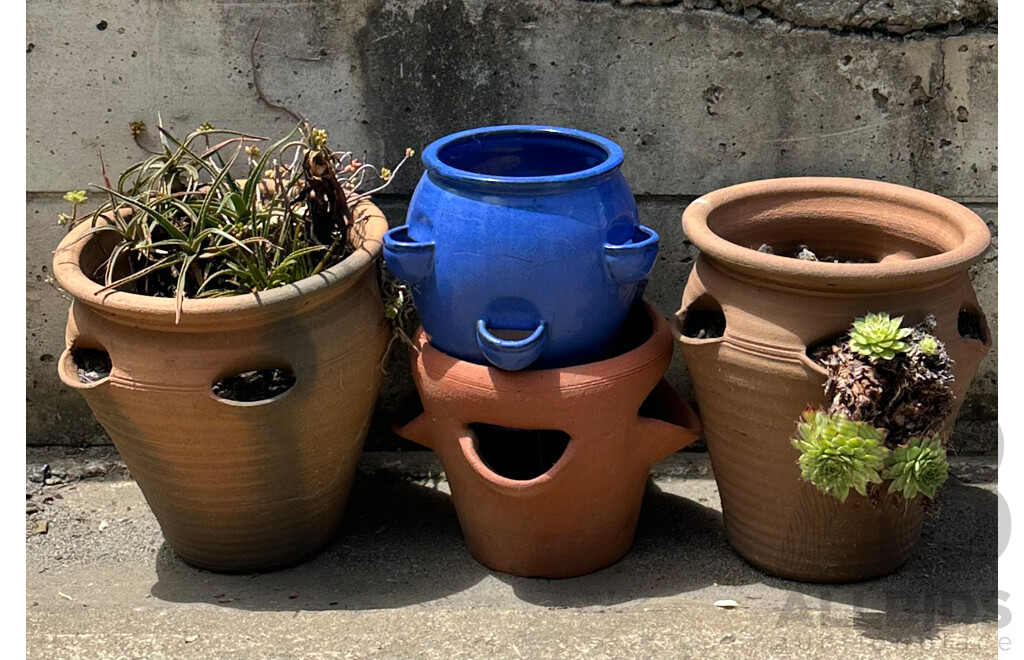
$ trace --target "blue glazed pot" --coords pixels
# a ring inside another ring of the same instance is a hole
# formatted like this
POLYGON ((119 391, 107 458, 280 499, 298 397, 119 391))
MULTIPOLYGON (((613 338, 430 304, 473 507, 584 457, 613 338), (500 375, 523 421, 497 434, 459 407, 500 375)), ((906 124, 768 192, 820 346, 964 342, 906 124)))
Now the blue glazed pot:
POLYGON ((384 256, 391 271, 409 284, 425 330, 436 348, 457 358, 509 370, 564 367, 601 359, 623 324, 632 303, 639 298, 657 255, 658 234, 638 223, 635 201, 620 170, 623 150, 610 140, 578 130, 544 126, 503 126, 474 129, 450 135, 428 145, 422 157, 426 170, 412 197, 406 225, 392 229, 384 238, 384 256))

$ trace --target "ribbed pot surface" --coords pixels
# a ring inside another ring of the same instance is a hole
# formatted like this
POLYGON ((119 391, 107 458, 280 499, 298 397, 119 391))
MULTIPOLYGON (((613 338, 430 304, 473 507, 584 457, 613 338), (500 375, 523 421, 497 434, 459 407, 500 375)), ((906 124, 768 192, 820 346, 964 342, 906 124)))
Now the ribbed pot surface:
POLYGON ((326 544, 340 523, 383 374, 379 367, 389 336, 378 291, 375 263, 387 222, 373 204, 364 203, 356 209, 361 249, 319 276, 257 294, 205 300, 185 300, 181 322, 175 325, 173 300, 116 292, 98 293, 99 285, 85 276, 100 257, 95 237, 74 243, 81 228, 69 234, 54 256, 55 276, 75 298, 69 313, 67 347, 57 366, 64 383, 80 391, 118 449, 157 518, 169 544, 189 563, 215 571, 248 572, 274 569, 299 561, 326 544), (277 368, 293 372, 295 385, 275 398, 246 403, 221 399, 211 389, 219 379, 245 371, 277 368), (71 354, 80 347, 107 350, 113 365, 109 376, 93 384, 80 383, 71 354))
MULTIPOLYGON (((808 349, 843 334, 857 316, 882 311, 905 316, 908 326, 931 314, 939 321, 936 333, 954 360, 956 410, 991 343, 967 270, 988 247, 988 231, 983 221, 967 209, 941 197, 900 186, 849 179, 796 178, 756 182, 716 191, 694 202, 684 214, 684 230, 702 252, 687 283, 673 329, 691 375, 721 500, 727 535, 734 548, 752 564, 783 577, 815 582, 840 582, 867 579, 895 571, 909 559, 920 534, 923 516, 920 496, 910 502, 887 494, 876 504, 852 491, 845 504, 801 481, 797 451, 789 444, 802 411, 809 405, 824 405, 825 371, 807 356, 808 349), (759 245, 774 242, 777 249, 804 243, 869 259, 872 263, 813 263, 757 252, 759 245), (723 337, 694 337, 686 325, 696 313, 724 315, 723 337), (984 332, 983 340, 959 334, 960 314, 972 315, 984 332)), ((946 420, 945 433, 951 432, 957 410, 946 420)))

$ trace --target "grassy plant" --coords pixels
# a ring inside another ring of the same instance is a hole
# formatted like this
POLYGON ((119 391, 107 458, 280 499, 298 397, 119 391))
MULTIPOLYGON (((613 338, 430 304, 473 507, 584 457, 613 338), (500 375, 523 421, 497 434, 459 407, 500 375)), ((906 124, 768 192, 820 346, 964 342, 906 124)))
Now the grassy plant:
MULTIPOLYGON (((83 238, 104 232, 117 234, 108 258, 92 276, 107 288, 153 296, 172 297, 176 300, 176 323, 181 317, 183 299, 218 297, 267 290, 312 276, 341 261, 352 251, 353 206, 390 184, 393 172, 361 162, 350 153, 333 151, 328 146, 328 133, 302 122, 286 136, 268 145, 265 138, 203 125, 179 140, 159 125, 160 149, 147 159, 124 170, 114 183, 103 173, 105 185, 95 186, 105 201, 94 212, 78 217, 79 206, 86 202, 84 190, 67 194, 73 212, 59 219, 70 227, 91 223, 83 238), (370 190, 360 191, 370 183, 376 184, 370 190)), ((131 133, 136 140, 146 129, 142 123, 132 123, 131 133)), ((409 149, 395 171, 414 153, 409 149)))
POLYGON ((418 347, 411 338, 419 324, 419 317, 414 305, 411 288, 407 284, 395 276, 387 267, 385 262, 381 259, 379 269, 381 294, 384 304, 385 318, 391 326, 393 335, 381 362, 381 369, 387 373, 384 366, 396 341, 403 343, 417 351, 418 347))

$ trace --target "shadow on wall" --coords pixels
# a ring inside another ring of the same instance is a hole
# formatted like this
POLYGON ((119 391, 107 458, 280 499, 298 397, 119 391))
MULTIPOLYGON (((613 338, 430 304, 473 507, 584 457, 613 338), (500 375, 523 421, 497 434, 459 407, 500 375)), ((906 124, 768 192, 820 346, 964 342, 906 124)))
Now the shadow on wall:
MULTIPOLYGON (((640 599, 673 596, 717 586, 751 586, 751 598, 782 598, 772 589, 789 592, 777 610, 780 624, 815 617, 822 630, 849 617, 846 611, 831 613, 831 604, 857 607, 853 622, 865 637, 900 643, 913 643, 936 638, 945 625, 996 621, 996 496, 986 490, 952 482, 945 487, 936 517, 927 519, 919 550, 902 571, 886 578, 851 585, 817 585, 780 580, 746 564, 728 545, 718 510, 669 493, 649 482, 633 548, 620 562, 595 574, 566 580, 529 579, 494 573, 477 564, 466 551, 449 496, 435 489, 395 479, 359 474, 342 532, 324 552, 294 568, 263 575, 221 575, 189 567, 165 544, 157 555, 157 581, 150 590, 155 597, 172 602, 196 602, 254 611, 343 610, 394 608, 437 600, 467 590, 491 575, 512 587, 518 599, 540 606, 559 607, 607 606, 640 599)), ((711 601, 714 593, 698 597, 711 601)))

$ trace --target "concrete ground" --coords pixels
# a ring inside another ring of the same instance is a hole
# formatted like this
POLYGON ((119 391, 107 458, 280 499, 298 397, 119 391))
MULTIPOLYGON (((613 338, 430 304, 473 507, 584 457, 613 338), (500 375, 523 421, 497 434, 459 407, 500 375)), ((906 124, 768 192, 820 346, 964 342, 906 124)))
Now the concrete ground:
POLYGON ((996 656, 997 507, 995 458, 959 458, 954 461, 954 478, 943 488, 938 514, 928 520, 917 553, 902 571, 888 578, 840 587, 782 581, 749 566, 730 549, 724 537, 717 491, 704 453, 680 453, 655 467, 632 551, 616 565, 587 577, 556 581, 516 578, 489 571, 475 562, 465 549, 443 476, 431 453, 373 453, 365 455, 342 531, 322 554, 294 568, 266 575, 222 576, 186 566, 165 543, 140 491, 108 448, 72 454, 55 448, 28 451, 29 478, 27 485, 27 658, 528 658, 822 658, 975 658, 996 656), (714 606, 719 599, 735 600, 734 610, 714 606))

